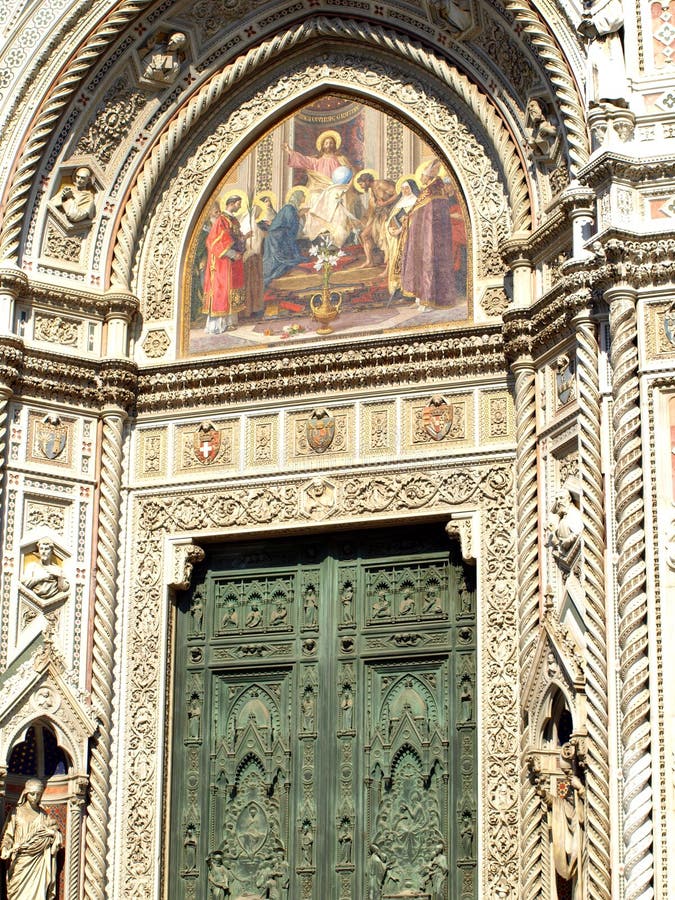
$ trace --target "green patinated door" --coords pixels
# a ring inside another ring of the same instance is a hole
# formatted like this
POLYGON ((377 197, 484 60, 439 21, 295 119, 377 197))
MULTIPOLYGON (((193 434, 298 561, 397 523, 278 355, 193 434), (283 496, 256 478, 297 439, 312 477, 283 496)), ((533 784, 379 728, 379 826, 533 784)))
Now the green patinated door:
POLYGON ((404 898, 469 900, 476 897, 475 591, 470 579, 440 525, 233 545, 212 553, 194 591, 179 606, 176 637, 169 897, 173 900, 253 900, 257 898, 332 900, 384 900, 404 898))

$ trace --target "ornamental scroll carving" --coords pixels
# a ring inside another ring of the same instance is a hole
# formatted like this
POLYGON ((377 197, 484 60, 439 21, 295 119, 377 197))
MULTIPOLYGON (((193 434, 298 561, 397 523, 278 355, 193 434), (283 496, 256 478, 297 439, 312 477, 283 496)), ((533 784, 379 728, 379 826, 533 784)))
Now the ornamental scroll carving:
MULTIPOLYGON (((195 130, 190 156, 167 175, 171 180, 167 190, 154 192, 163 198, 155 211, 150 213, 152 223, 144 242, 139 291, 143 299, 146 320, 170 319, 173 315, 176 271, 179 267, 182 245, 187 238, 185 226, 190 212, 222 173, 224 161, 235 161, 237 147, 250 132, 277 117, 281 118, 292 99, 324 83, 327 89, 337 82, 342 90, 367 91, 370 98, 393 106, 412 121, 424 121, 430 138, 444 151, 457 174, 475 216, 477 231, 475 245, 480 248, 476 267, 479 277, 499 275, 504 270, 497 244, 509 235, 510 223, 506 189, 501 180, 500 164, 491 158, 475 135, 481 127, 475 119, 470 121, 447 104, 452 95, 442 98, 428 85, 407 73, 405 77, 373 59, 354 56, 325 56, 322 65, 284 70, 283 77, 268 78, 248 99, 238 97, 236 108, 208 134, 195 130)), ((487 145, 496 135, 484 132, 483 141, 487 145)), ((489 126, 496 133, 496 122, 489 126)))
MULTIPOLYGON (((517 884, 518 826, 517 792, 511 787, 518 781, 518 721, 513 478, 509 464, 401 472, 376 471, 331 477, 336 502, 323 511, 323 519, 333 522, 384 521, 417 513, 451 513, 454 508, 479 510, 483 609, 482 633, 485 637, 481 682, 484 686, 483 743, 487 750, 482 762, 485 887, 489 897, 501 882, 517 884)), ((244 533, 272 523, 292 528, 307 522, 305 507, 307 481, 300 478, 273 483, 221 486, 211 491, 138 497, 135 502, 133 550, 128 570, 135 573, 129 596, 126 671, 127 684, 128 760, 123 776, 123 803, 129 814, 123 824, 118 863, 120 897, 128 899, 151 895, 163 874, 156 867, 157 844, 162 827, 156 816, 156 792, 165 775, 158 762, 165 737, 165 701, 160 674, 164 666, 162 622, 154 612, 165 604, 158 568, 174 565, 172 560, 161 562, 171 537, 188 533, 199 541, 199 533, 244 533), (152 564, 140 565, 141 560, 152 560, 152 564)))

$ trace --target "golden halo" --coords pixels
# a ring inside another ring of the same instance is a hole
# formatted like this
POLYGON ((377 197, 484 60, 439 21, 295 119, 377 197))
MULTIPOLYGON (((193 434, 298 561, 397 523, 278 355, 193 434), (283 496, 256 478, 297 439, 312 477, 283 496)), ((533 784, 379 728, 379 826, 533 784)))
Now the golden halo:
POLYGON ((273 207, 276 212, 278 209, 278 198, 276 192, 267 189, 257 192, 254 197, 252 205, 255 212, 256 205, 259 208, 257 213, 255 213, 256 222, 261 217, 264 209, 261 201, 265 198, 270 198, 273 207))
POLYGON ((429 166, 437 159, 440 163, 440 167, 437 174, 443 180, 449 178, 449 173, 447 168, 443 162, 436 157, 430 157, 422 161, 415 171, 415 179, 420 187, 422 187, 422 175, 429 166))
POLYGON ((322 152, 322 145, 325 138, 330 137, 334 139, 336 146, 336 150, 339 150, 342 142, 341 136, 335 130, 326 130, 319 134, 316 140, 316 147, 317 151, 322 152))
POLYGON ((377 171, 371 168, 364 168, 355 175, 353 179, 353 185, 358 192, 363 193, 365 192, 363 188, 359 185, 358 181, 359 177, 365 174, 369 174, 373 176, 374 179, 378 179, 379 175, 377 171))
POLYGON ((245 214, 248 210, 248 196, 244 190, 240 188, 233 188, 224 192, 219 195, 219 203, 222 211, 225 211, 227 201, 232 197, 239 197, 241 201, 241 205, 236 218, 239 218, 245 214))
POLYGON ((419 180, 415 175, 411 174, 407 174, 401 176, 396 183, 396 189, 399 194, 402 192, 402 187, 403 183, 409 180, 413 180, 419 189, 419 180))
POLYGON ((307 205, 309 192, 307 188, 301 185, 297 185, 289 189, 286 195, 285 199, 285 203, 290 203, 291 198, 294 193, 298 192, 302 193, 303 197, 303 205, 307 205))

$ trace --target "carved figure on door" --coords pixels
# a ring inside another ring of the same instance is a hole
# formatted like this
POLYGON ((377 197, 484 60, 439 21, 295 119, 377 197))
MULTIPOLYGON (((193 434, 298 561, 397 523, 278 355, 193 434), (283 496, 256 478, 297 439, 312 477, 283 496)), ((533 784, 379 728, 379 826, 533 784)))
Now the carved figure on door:
POLYGON ((231 896, 229 881, 229 873, 223 862, 222 851, 215 850, 207 860, 209 894, 210 900, 224 900, 231 896))
POLYGON ((285 624, 287 617, 287 608, 283 601, 279 600, 277 603, 270 616, 270 627, 279 627, 285 624))
POLYGON ((379 588, 374 602, 372 608, 372 618, 383 618, 391 616, 390 602, 388 597, 386 588, 379 588))
POLYGON ((342 719, 343 729, 346 731, 351 731, 353 727, 353 695, 351 687, 348 683, 343 689, 340 702, 340 706, 342 711, 342 719))
POLYGON ((439 842, 434 849, 434 856, 428 866, 423 870, 424 884, 430 886, 430 891, 432 900, 443 900, 445 893, 446 880, 448 869, 447 857, 446 857, 444 844, 439 842))
POLYGON ((342 614, 342 621, 346 623, 353 622, 353 604, 354 590, 351 583, 346 583, 341 594, 342 614))
POLYGON ((245 623, 247 628, 255 628, 260 626, 262 618, 262 613, 256 603, 252 603, 245 623))
POLYGON ((238 628, 238 611, 235 602, 231 602, 227 605, 225 614, 222 620, 222 628, 238 628))
POLYGON ((399 615, 406 616, 414 614, 415 610, 415 599, 412 587, 409 587, 404 590, 403 596, 399 604, 399 615))
POLYGON ((304 599, 304 605, 305 625, 309 627, 317 627, 318 609, 318 605, 315 588, 311 585, 306 588, 304 599))
POLYGON ((313 866, 313 850, 314 838, 312 828, 310 823, 305 821, 302 827, 301 844, 302 863, 306 866, 313 866))

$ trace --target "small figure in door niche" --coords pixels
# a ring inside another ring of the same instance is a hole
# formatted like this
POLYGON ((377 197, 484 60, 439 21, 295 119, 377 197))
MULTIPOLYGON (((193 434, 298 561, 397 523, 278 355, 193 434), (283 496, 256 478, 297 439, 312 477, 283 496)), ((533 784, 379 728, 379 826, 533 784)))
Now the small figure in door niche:
POLYGON ((353 622, 353 603, 354 591, 353 586, 348 582, 344 587, 341 596, 342 611, 343 610, 342 619, 344 623, 348 623, 353 622))
POLYGON ((16 808, 7 819, 2 836, 0 856, 7 863, 7 900, 54 900, 56 893, 56 855, 62 843, 62 838, 56 821, 43 810, 40 803, 45 788, 41 781, 31 778, 26 782, 16 808))
POLYGON ((314 694, 313 689, 309 688, 304 691, 301 704, 303 723, 303 731, 308 732, 314 731, 314 719, 315 709, 314 694))
POLYGON ((287 615, 287 608, 283 601, 278 601, 270 616, 270 627, 280 627, 286 623, 287 615))
POLYGON ((387 592, 386 588, 381 588, 377 591, 377 595, 372 607, 372 618, 383 618, 391 616, 390 602, 387 596, 387 592))
POLYGON ((188 711, 188 736, 190 739, 197 740, 200 738, 201 723, 201 702, 198 694, 193 694, 190 700, 188 711))
POLYGON ((345 820, 340 825, 338 840, 340 845, 341 857, 341 862, 345 864, 350 864, 352 860, 352 840, 351 825, 349 821, 345 820))
POLYGON ((225 900, 231 896, 229 881, 229 874, 227 869, 223 864, 223 857, 221 851, 215 850, 207 860, 208 872, 208 880, 210 900, 225 900))
POLYGON ((197 843, 194 824, 190 823, 186 829, 185 837, 183 845, 184 849, 184 869, 189 872, 196 870, 196 857, 197 843))
POLYGON ((262 618, 262 614, 257 604, 256 603, 252 603, 245 623, 247 628, 255 628, 260 626, 262 618))
POLYGON ((204 605, 204 599, 200 591, 195 591, 190 608, 191 622, 191 634, 201 634, 203 627, 204 605))
POLYGON ((391 864, 387 862, 386 855, 379 848, 376 844, 371 844, 369 850, 368 873, 369 871, 369 889, 368 900, 381 900, 383 887, 391 864))
POLYGON ((462 852, 465 859, 473 859, 473 850, 474 830, 472 816, 470 810, 464 810, 462 814, 462 824, 460 834, 462 845, 462 852))
POLYGON ((225 614, 222 620, 222 628, 238 628, 238 611, 235 602, 231 602, 227 605, 225 614))
POLYGON ((432 585, 428 589, 423 601, 423 612, 426 614, 438 615, 442 613, 442 607, 440 599, 438 595, 438 588, 432 585))
POLYGON ((315 588, 311 585, 305 590, 304 601, 304 607, 305 625, 313 628, 317 626, 318 610, 318 605, 315 588))
POLYGON ((340 704, 342 712, 342 718, 343 730, 348 731, 352 731, 353 725, 353 695, 351 686, 348 684, 344 686, 341 697, 340 704))
POLYGON ((462 684, 460 696, 460 701, 462 713, 462 721, 466 723, 472 721, 473 717, 473 701, 471 687, 471 682, 469 678, 465 677, 462 681, 462 684))
POLYGON ((406 588, 399 604, 399 616, 408 616, 414 614, 415 610, 415 601, 414 594, 411 588, 406 588))
POLYGON ((305 866, 311 867, 313 864, 313 848, 314 840, 312 830, 310 823, 306 821, 302 827, 301 845, 302 863, 305 866))

